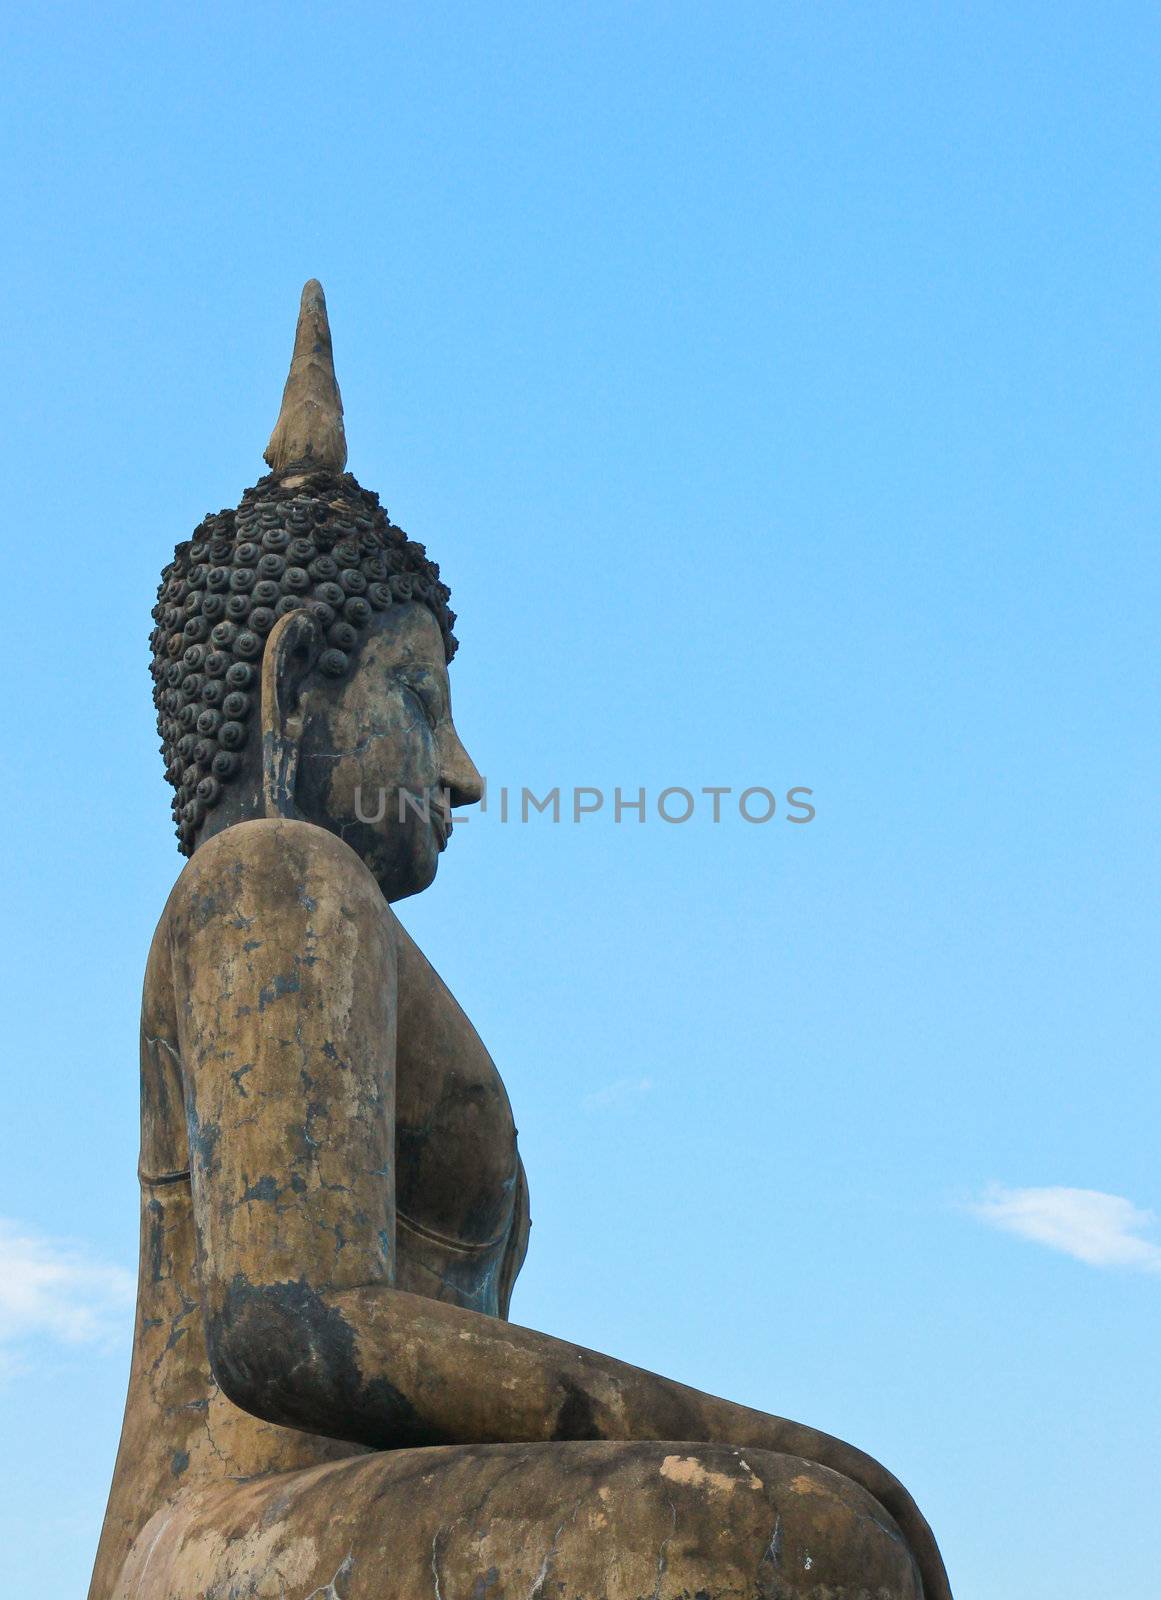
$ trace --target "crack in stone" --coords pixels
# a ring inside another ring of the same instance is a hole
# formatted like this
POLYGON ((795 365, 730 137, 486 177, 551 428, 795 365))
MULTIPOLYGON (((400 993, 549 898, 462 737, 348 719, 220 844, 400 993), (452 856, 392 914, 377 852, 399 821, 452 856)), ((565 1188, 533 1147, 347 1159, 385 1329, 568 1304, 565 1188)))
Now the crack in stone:
POLYGON ((776 1518, 771 1538, 762 1559, 762 1564, 767 1564, 776 1569, 780 1561, 782 1541, 782 1521, 780 1513, 776 1518))
POLYGON ((323 1587, 316 1589, 305 1600, 344 1600, 337 1590, 338 1579, 348 1577, 354 1564, 353 1552, 349 1552, 342 1562, 329 1583, 323 1587))
POLYGON ((667 1556, 669 1546, 676 1532, 677 1512, 675 1503, 671 1500, 667 1500, 671 1515, 671 1531, 661 1543, 658 1553, 656 1579, 653 1594, 653 1600, 659 1600, 662 1584, 667 1568, 667 1556))
POLYGON ((206 1440, 212 1453, 227 1469, 230 1463, 226 1455, 218 1444, 214 1436, 208 1405, 202 1417, 206 1440))
POLYGON ((439 1545, 441 1530, 437 1531, 433 1537, 431 1551, 431 1570, 433 1575, 435 1600, 443 1600, 438 1565, 439 1545))
POLYGON ((551 1544, 542 1561, 540 1568, 529 1592, 528 1600, 538 1600, 543 1593, 543 1589, 565 1522, 561 1522, 555 1531, 551 1544))

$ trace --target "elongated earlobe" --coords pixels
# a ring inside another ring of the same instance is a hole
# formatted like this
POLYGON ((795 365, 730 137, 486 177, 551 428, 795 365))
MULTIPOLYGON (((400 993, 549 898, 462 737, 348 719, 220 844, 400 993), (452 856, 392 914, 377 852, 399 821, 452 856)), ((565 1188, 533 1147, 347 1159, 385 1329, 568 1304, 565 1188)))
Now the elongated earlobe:
POLYGON ((268 818, 296 816, 295 794, 302 725, 301 686, 319 657, 323 643, 320 625, 306 610, 292 611, 280 619, 268 637, 261 673, 261 718, 264 815, 268 818))

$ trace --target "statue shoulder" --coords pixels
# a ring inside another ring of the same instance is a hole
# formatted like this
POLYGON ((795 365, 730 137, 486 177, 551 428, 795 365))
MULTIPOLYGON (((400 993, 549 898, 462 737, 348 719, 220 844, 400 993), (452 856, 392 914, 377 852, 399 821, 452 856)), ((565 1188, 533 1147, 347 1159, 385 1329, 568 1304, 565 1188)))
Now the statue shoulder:
POLYGON ((336 835, 314 824, 286 819, 257 819, 230 826, 200 845, 175 884, 162 921, 188 916, 201 923, 220 914, 243 918, 283 905, 311 913, 321 904, 349 903, 350 913, 392 920, 389 908, 374 877, 353 849, 336 835))

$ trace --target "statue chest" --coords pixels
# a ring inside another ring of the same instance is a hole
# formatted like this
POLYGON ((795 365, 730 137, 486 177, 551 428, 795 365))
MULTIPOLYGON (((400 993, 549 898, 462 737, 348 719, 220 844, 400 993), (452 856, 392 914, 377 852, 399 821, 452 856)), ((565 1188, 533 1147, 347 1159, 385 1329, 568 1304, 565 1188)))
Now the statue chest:
POLYGON ((499 1074, 483 1047, 463 1049, 451 1062, 413 1039, 400 1052, 396 1091, 397 1286, 493 1315, 504 1314, 510 1284, 509 1265, 518 1240, 527 1229, 527 1208, 511 1110, 499 1074))

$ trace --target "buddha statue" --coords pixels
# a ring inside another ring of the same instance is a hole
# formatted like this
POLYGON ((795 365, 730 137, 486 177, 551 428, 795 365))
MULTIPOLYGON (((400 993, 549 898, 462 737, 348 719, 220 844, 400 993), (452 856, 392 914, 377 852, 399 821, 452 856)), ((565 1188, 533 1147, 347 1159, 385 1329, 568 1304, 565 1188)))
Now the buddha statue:
POLYGON ((528 1190, 503 1081, 466 1015, 390 909, 430 885, 452 832, 452 812, 481 799, 481 780, 453 724, 448 681, 454 618, 438 568, 345 470, 346 448, 323 292, 314 280, 304 289, 292 363, 265 475, 235 509, 208 516, 163 571, 151 642, 158 723, 184 867, 162 913, 146 964, 141 1023, 140 1278, 128 1403, 89 1600, 550 1600, 857 1600, 951 1600, 932 1533, 903 1486, 870 1456, 813 1429, 721 1399, 506 1320, 529 1233, 528 1190))

